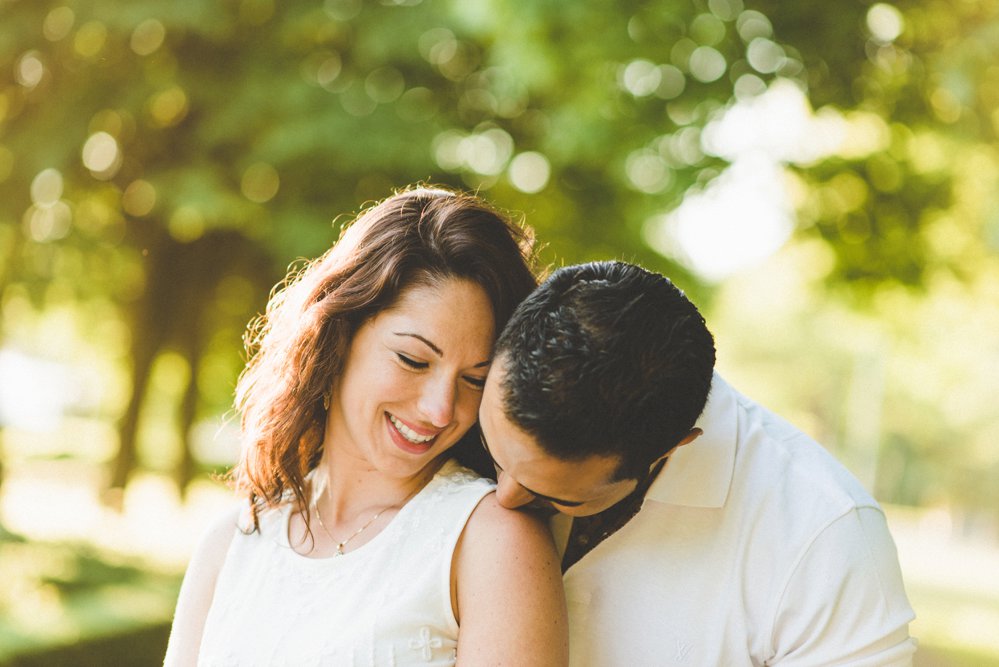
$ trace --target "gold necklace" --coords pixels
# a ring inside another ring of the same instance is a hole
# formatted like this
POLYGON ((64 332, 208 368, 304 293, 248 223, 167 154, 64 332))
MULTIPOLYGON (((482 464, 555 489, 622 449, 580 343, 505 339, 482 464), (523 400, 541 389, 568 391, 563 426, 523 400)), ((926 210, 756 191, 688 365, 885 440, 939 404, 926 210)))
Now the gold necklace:
POLYGON ((323 530, 331 540, 337 543, 336 550, 333 557, 343 556, 345 553, 343 549, 349 542, 360 534, 385 512, 391 509, 395 509, 401 507, 425 487, 428 481, 419 485, 403 499, 393 505, 387 506, 378 512, 352 534, 342 541, 338 541, 331 533, 323 521, 319 507, 319 498, 316 499, 313 504, 316 510, 316 515, 323 530))
POLYGON ((318 501, 314 504, 316 511, 316 515, 323 530, 336 543, 336 550, 333 557, 344 556, 344 547, 354 538, 360 534, 385 512, 396 507, 396 505, 389 506, 384 508, 378 512, 352 534, 342 541, 339 541, 334 537, 326 526, 321 516, 318 501))

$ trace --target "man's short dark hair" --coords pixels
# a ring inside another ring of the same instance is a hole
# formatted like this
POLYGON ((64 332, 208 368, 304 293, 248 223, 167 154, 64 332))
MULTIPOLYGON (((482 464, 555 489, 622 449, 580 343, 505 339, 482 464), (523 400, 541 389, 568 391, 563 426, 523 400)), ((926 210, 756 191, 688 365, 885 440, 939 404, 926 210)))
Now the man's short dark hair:
POLYGON ((714 341, 699 311, 668 278, 624 262, 597 262, 558 269, 516 309, 497 342, 496 356, 505 372, 502 384, 506 417, 537 441, 546 452, 562 460, 580 460, 593 455, 622 457, 616 479, 642 479, 651 464, 684 439, 703 410, 710 387, 715 359, 714 341))

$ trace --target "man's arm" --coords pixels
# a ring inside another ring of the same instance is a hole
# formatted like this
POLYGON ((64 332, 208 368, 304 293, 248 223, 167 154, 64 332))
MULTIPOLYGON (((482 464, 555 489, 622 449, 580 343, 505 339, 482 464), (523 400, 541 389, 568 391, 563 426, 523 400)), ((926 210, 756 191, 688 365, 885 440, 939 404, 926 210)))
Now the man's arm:
POLYGON ((908 624, 915 617, 906 597, 894 543, 891 539, 883 513, 876 507, 860 507, 833 521, 813 539, 789 577, 775 616, 772 637, 772 658, 767 664, 788 667, 799 665, 847 665, 851 667, 911 666, 916 643, 909 635, 908 624))

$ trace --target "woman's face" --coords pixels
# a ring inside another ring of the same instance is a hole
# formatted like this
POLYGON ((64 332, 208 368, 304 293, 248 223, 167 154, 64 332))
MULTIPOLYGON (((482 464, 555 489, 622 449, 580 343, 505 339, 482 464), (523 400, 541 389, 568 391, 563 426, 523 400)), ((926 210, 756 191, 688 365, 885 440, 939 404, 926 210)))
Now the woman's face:
POLYGON ((415 475, 458 441, 475 422, 490 361, 495 332, 491 302, 481 286, 463 279, 446 279, 431 285, 417 285, 404 290, 394 304, 363 324, 352 339, 342 375, 334 382, 327 422, 327 445, 340 455, 355 456, 381 472, 398 478, 415 475))

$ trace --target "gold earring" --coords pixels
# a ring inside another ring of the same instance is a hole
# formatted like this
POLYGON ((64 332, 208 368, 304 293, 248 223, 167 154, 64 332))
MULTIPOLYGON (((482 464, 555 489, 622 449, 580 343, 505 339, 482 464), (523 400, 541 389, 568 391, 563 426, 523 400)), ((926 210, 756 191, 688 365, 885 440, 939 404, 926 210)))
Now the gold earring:
POLYGON ((330 393, 325 391, 322 395, 322 402, 324 409, 328 410, 330 406, 330 393))

